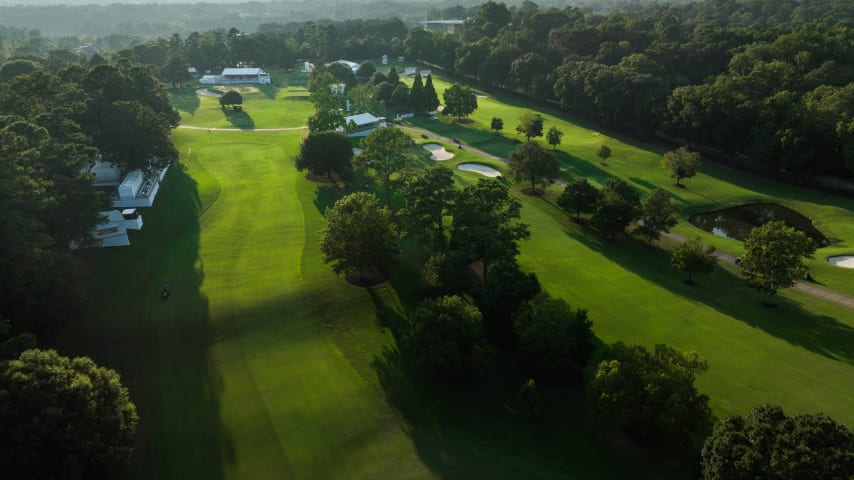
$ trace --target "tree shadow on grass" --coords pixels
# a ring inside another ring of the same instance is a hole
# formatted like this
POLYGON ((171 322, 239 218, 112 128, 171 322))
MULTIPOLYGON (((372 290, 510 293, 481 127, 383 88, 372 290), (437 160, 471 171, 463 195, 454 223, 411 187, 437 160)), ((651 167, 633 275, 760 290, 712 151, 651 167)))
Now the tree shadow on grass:
POLYGON ((778 296, 777 307, 772 309, 762 305, 767 296, 749 289, 737 275, 721 267, 716 268, 712 274, 694 277, 698 285, 690 286, 683 283, 683 275, 670 267, 669 253, 659 247, 646 244, 632 238, 622 237, 613 242, 606 242, 590 229, 566 229, 567 235, 589 248, 600 253, 622 267, 674 293, 697 302, 706 304, 724 314, 732 317, 796 346, 837 361, 854 364, 854 329, 832 317, 813 313, 802 308, 800 304, 787 298, 778 296))
POLYGON ((194 180, 176 163, 163 181, 155 207, 145 210, 145 228, 131 235, 132 246, 125 249, 92 249, 81 253, 86 272, 90 305, 82 322, 68 326, 52 335, 51 344, 67 354, 91 356, 98 364, 118 370, 140 415, 136 444, 127 475, 132 478, 203 478, 215 480, 225 478, 223 466, 236 461, 231 436, 221 421, 220 395, 224 387, 220 372, 209 361, 209 341, 214 327, 209 315, 208 300, 200 291, 204 276, 204 266, 199 255, 199 226, 200 197, 194 180), (172 296, 161 300, 160 291, 165 283, 172 288, 172 296), (118 282, 116 272, 124 272, 118 282))
POLYGON ((267 98, 271 99, 275 99, 277 95, 280 88, 276 85, 259 85, 258 90, 264 94, 267 98))
POLYGON ((234 126, 244 130, 251 130, 255 129, 255 123, 251 116, 244 110, 237 111, 226 109, 222 109, 223 112, 227 120, 234 126))
POLYGON ((194 89, 184 89, 182 90, 177 90, 169 94, 169 100, 172 106, 181 111, 184 111, 194 115, 200 105, 200 100, 194 89))

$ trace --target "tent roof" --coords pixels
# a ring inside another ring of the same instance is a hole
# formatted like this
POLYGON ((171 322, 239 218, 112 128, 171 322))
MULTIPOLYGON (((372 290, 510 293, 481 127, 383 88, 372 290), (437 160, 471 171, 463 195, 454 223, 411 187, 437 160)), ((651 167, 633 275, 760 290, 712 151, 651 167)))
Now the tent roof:
POLYGON ((379 118, 369 113, 363 113, 359 114, 345 117, 345 124, 350 124, 351 120, 357 125, 364 125, 377 122, 379 121, 379 118))
POLYGON ((225 68, 222 72, 222 76, 229 75, 256 75, 260 74, 265 73, 261 68, 225 68))

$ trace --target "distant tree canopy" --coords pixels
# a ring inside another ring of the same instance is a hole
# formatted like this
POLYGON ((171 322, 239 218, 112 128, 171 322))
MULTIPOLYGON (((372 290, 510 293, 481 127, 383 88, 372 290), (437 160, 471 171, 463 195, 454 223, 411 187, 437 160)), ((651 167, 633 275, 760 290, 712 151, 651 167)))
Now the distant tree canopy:
POLYGON ((99 367, 87 357, 70 359, 59 355, 56 351, 26 350, 15 360, 0 362, 0 453, 5 477, 14 479, 35 478, 53 478, 74 479, 103 478, 126 465, 132 452, 138 419, 137 411, 116 371, 99 367))

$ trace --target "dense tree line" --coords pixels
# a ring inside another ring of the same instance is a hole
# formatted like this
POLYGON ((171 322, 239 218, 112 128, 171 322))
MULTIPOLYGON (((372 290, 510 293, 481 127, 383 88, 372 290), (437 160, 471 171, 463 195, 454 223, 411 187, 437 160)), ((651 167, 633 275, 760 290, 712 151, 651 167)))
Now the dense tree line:
POLYGON ((809 176, 821 173, 850 174, 854 171, 854 126, 849 112, 854 111, 854 48, 850 0, 784 2, 711 0, 684 5, 658 4, 597 14, 570 7, 566 9, 508 8, 502 3, 483 3, 465 23, 462 36, 412 29, 404 42, 407 55, 473 79, 484 85, 515 90, 537 99, 550 101, 615 127, 627 128, 644 135, 658 134, 722 151, 742 165, 775 173, 809 176))
POLYGON ((169 137, 170 129, 178 124, 178 115, 169 104, 163 89, 150 68, 125 62, 92 66, 73 64, 61 68, 54 74, 43 69, 40 63, 27 60, 14 60, 0 65, 0 180, 0 245, 0 316, 9 320, 15 329, 43 327, 75 318, 82 308, 84 294, 80 291, 75 258, 68 251, 72 241, 85 243, 92 228, 100 221, 98 212, 108 207, 107 199, 93 187, 87 170, 98 154, 115 163, 123 171, 162 167, 178 157, 169 137))

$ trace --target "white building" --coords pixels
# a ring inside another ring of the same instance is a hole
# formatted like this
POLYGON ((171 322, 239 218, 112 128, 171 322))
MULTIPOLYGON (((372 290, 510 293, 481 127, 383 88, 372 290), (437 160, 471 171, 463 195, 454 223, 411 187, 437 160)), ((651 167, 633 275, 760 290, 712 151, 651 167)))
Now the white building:
POLYGON ((220 75, 205 75, 199 79, 199 83, 204 84, 219 84, 223 85, 242 84, 262 84, 266 85, 271 84, 271 79, 269 74, 260 68, 225 68, 220 75))
MULTIPOLYGON (((366 136, 375 129, 378 128, 387 126, 385 117, 376 117, 368 112, 359 114, 345 117, 346 133, 348 137, 362 137, 366 136)), ((345 131, 342 127, 339 131, 345 131)))
MULTIPOLYGON (((142 227, 142 218, 136 209, 126 209, 122 211, 116 210, 105 211, 99 212, 103 219, 91 232, 92 241, 91 246, 96 247, 111 247, 130 246, 130 241, 128 235, 128 230, 140 230, 142 227)), ((82 246, 76 242, 72 242, 71 248, 76 249, 82 246)))

